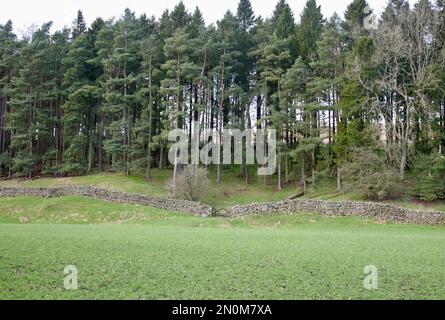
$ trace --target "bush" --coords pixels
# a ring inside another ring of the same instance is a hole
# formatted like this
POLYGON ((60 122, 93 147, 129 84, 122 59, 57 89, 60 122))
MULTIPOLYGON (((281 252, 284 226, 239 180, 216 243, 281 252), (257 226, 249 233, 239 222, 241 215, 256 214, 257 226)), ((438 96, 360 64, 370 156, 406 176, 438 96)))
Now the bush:
POLYGON ((198 201, 202 199, 206 194, 209 186, 209 181, 205 170, 194 165, 189 165, 182 170, 177 176, 176 183, 174 187, 172 186, 171 190, 175 197, 179 199, 194 201, 198 201))
POLYGON ((14 173, 15 171, 15 176, 18 177, 25 177, 32 175, 33 170, 36 162, 36 156, 27 152, 18 152, 12 160, 11 168, 14 173))
POLYGON ((401 193, 400 182, 401 184, 400 178, 396 171, 392 168, 387 168, 384 160, 375 152, 371 150, 363 148, 354 148, 353 152, 352 161, 347 163, 341 167, 340 171, 347 189, 357 191, 370 200, 384 200, 398 197, 401 193))
POLYGON ((445 199, 445 157, 438 155, 421 155, 415 158, 413 172, 415 173, 417 180, 415 191, 415 196, 420 199, 430 201, 445 199))
POLYGON ((59 169, 58 173, 62 175, 84 175, 86 172, 86 168, 84 165, 77 163, 73 163, 67 162, 59 169))

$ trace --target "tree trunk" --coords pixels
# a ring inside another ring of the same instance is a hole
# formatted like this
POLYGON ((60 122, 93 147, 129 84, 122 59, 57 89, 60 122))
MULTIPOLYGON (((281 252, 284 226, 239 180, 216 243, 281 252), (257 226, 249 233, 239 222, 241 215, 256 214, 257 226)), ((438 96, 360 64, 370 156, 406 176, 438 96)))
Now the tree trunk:
POLYGON ((301 173, 301 177, 303 189, 303 193, 306 194, 307 192, 306 178, 305 167, 305 158, 306 157, 302 156, 301 173))
POLYGON ((402 151, 400 165, 400 177, 403 181, 405 178, 405 173, 407 162, 407 155, 408 149, 407 151, 407 146, 405 143, 402 147, 402 151))
POLYGON ((174 173, 173 171, 173 182, 172 182, 174 190, 176 187, 176 183, 179 170, 179 152, 177 149, 175 152, 174 173))
POLYGON ((316 163, 315 150, 313 150, 312 153, 312 184, 314 189, 316 186, 316 176, 315 172, 316 170, 315 166, 316 168, 316 163))
POLYGON ((103 118, 103 114, 101 114, 101 117, 99 129, 99 156, 98 154, 99 160, 99 171, 102 172, 104 171, 103 160, 103 141, 102 143, 103 135, 102 137, 103 132, 104 122, 103 118))
POLYGON ((340 170, 337 166, 337 190, 338 192, 342 192, 343 190, 342 178, 341 177, 340 170))
POLYGON ((149 107, 149 132, 147 152, 147 162, 146 177, 145 177, 147 181, 152 179, 151 170, 152 161, 151 146, 152 138, 153 132, 152 134, 153 118, 153 113, 152 80, 152 56, 150 56, 149 69, 149 103, 148 101, 149 107))
POLYGON ((93 168, 94 158, 94 148, 92 140, 91 142, 91 138, 90 136, 89 140, 88 157, 88 172, 91 172, 93 168))
POLYGON ((162 142, 160 145, 160 156, 159 165, 159 169, 162 170, 164 169, 164 145, 162 142))
MULTIPOLYGON (((221 144, 224 125, 224 115, 225 83, 225 64, 226 48, 224 48, 223 58, 221 72, 221 91, 220 112, 220 121, 218 131, 219 129, 219 139, 218 143, 219 145, 218 147, 220 151, 221 149, 221 144)), ((219 151, 218 153, 219 159, 217 166, 217 182, 221 184, 221 155, 219 151)))
POLYGON ((286 184, 290 184, 289 169, 289 157, 290 156, 286 155, 285 160, 285 182, 286 184))

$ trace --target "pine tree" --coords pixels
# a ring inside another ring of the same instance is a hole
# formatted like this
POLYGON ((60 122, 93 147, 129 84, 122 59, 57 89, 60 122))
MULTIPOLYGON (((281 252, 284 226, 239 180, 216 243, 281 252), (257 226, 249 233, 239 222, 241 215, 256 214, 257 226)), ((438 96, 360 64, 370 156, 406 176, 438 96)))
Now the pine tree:
POLYGON ((313 131, 312 109, 318 107, 313 102, 308 89, 308 85, 311 81, 313 77, 312 70, 300 56, 296 61, 292 67, 287 72, 284 81, 284 88, 286 95, 290 101, 288 102, 290 109, 290 113, 293 120, 290 125, 292 126, 295 132, 294 143, 290 152, 291 157, 297 162, 300 162, 301 174, 301 185, 303 189, 303 193, 307 193, 307 174, 308 168, 307 163, 312 163, 312 174, 315 170, 314 164, 314 154, 317 146, 321 141, 313 131))
MULTIPOLYGON (((239 81, 245 73, 245 69, 240 62, 242 55, 239 49, 238 37, 240 24, 238 19, 228 10, 222 20, 218 22, 218 31, 219 65, 214 68, 213 72, 216 76, 217 86, 219 90, 217 99, 219 112, 216 120, 219 137, 219 141, 222 141, 222 135, 224 127, 229 123, 229 117, 232 106, 230 102, 233 101, 236 106, 235 108, 239 111, 240 96, 243 90, 239 87, 239 83, 244 83, 239 81)), ((221 183, 221 166, 220 161, 217 165, 217 182, 221 183)))
POLYGON ((247 33, 251 30, 254 25, 255 21, 255 17, 254 14, 250 0, 240 0, 237 10, 237 17, 240 24, 241 30, 247 33))
MULTIPOLYGON (((237 68, 236 86, 234 92, 237 96, 236 101, 237 106, 233 107, 239 121, 232 125, 243 132, 250 123, 250 114, 251 98, 253 87, 251 84, 250 80, 254 72, 254 66, 255 62, 254 58, 250 53, 254 47, 254 35, 256 27, 255 17, 250 0, 241 0, 238 5, 237 14, 237 18, 239 25, 233 32, 239 32, 240 35, 237 39, 236 51, 240 53, 240 57, 236 59, 239 64, 237 68)), ((247 183, 248 181, 248 167, 245 162, 244 149, 243 151, 243 162, 240 168, 240 176, 244 178, 247 183)))
POLYGON ((11 157, 9 145, 11 138, 11 130, 7 126, 7 122, 8 114, 10 111, 8 90, 11 90, 12 78, 16 75, 18 68, 17 62, 20 58, 19 53, 20 45, 17 40, 16 36, 13 32, 13 26, 12 21, 9 20, 4 26, 0 25, 0 142, 0 175, 7 172, 10 177, 11 173, 11 157))
POLYGON ((83 15, 82 11, 79 10, 77 16, 77 17, 73 24, 72 31, 72 37, 73 41, 77 39, 76 38, 84 34, 87 30, 87 26, 85 21, 83 15))
POLYGON ((146 85, 142 85, 139 94, 146 102, 146 106, 141 117, 141 123, 138 129, 139 130, 138 141, 140 145, 146 146, 147 161, 146 174, 146 180, 152 179, 151 171, 153 162, 153 157, 154 145, 153 138, 156 134, 155 129, 155 115, 160 118, 161 114, 155 114, 156 98, 159 94, 160 86, 160 81, 159 76, 161 75, 160 68, 160 63, 162 55, 162 50, 159 44, 159 40, 154 33, 148 39, 144 40, 141 47, 143 60, 142 64, 143 70, 143 81, 146 85))
POLYGON ((31 176, 35 172, 41 172, 45 170, 45 161, 52 146, 51 142, 55 125, 54 113, 62 96, 58 89, 61 83, 60 76, 64 74, 60 71, 61 59, 64 54, 63 50, 67 43, 67 32, 54 35, 54 42, 62 41, 61 45, 51 47, 52 40, 49 31, 52 23, 46 23, 32 35, 32 41, 21 50, 21 67, 18 75, 13 78, 10 91, 9 89, 11 112, 6 124, 11 131, 11 153, 12 157, 11 170, 18 176, 31 176))
POLYGON ((177 4, 172 12, 171 11, 170 17, 174 30, 176 30, 182 28, 189 28, 191 23, 192 18, 191 17, 182 1, 180 1, 178 5, 177 4))
POLYGON ((289 5, 287 4, 286 0, 279 0, 276 5, 271 19, 272 24, 274 28, 275 28, 277 21, 278 23, 279 18, 289 5))
POLYGON ((190 30, 189 32, 191 39, 196 39, 205 29, 205 22, 201 12, 199 8, 197 7, 196 7, 191 19, 190 30))
MULTIPOLYGON (((376 159, 385 153, 387 170, 398 167, 402 178, 408 169, 423 168, 415 196, 427 199, 443 198, 442 157, 445 141, 444 0, 437 0, 434 7, 429 0, 421 0, 411 8, 406 0, 390 0, 376 30, 367 30, 362 22, 370 13, 365 0, 353 0, 347 8, 344 22, 335 14, 326 24, 315 0, 308 0, 297 28, 292 13, 286 0, 279 0, 271 19, 255 18, 250 0, 240 0, 236 16, 228 11, 216 25, 206 25, 199 7, 190 14, 181 1, 172 11, 166 10, 159 19, 142 15, 137 18, 128 8, 122 17, 106 22, 98 17, 88 30, 81 10, 70 28, 52 32, 50 23, 31 30, 19 41, 13 32, 12 21, 0 25, 0 175, 29 177, 40 174, 79 174, 106 167, 127 173, 145 171, 147 180, 151 178, 155 162, 163 169, 168 148, 167 133, 173 129, 185 129, 192 136, 194 122, 199 121, 202 127, 221 134, 223 129, 276 129, 278 134, 278 189, 290 180, 293 161, 299 167, 303 191, 307 192, 308 183, 315 187, 317 172, 337 172, 338 188, 342 189, 341 167, 357 158, 352 153, 359 148, 374 154, 376 159), (381 140, 380 128, 386 136, 381 140), (255 107, 257 122, 253 121, 255 107)), ((239 175, 249 183, 249 172, 244 151, 239 175)), ((221 165, 216 166, 217 181, 222 181, 221 165)), ((173 175, 175 180, 181 166, 176 162, 173 175)))
POLYGON ((353 0, 353 2, 349 4, 345 13, 345 22, 344 27, 348 32, 352 32, 352 28, 363 28, 364 19, 369 13, 365 12, 365 8, 369 7, 368 3, 364 0, 353 0))
MULTIPOLYGON (((168 38, 165 42, 164 49, 165 63, 161 66, 165 73, 165 77, 161 83, 161 94, 163 95, 164 107, 168 116, 165 120, 164 130, 184 129, 184 90, 186 81, 186 77, 194 66, 189 60, 189 54, 190 52, 188 35, 184 28, 176 31, 172 38, 168 38)), ((172 183, 174 188, 176 182, 177 176, 180 170, 179 155, 179 150, 177 150, 174 166, 174 170, 172 183)))
POLYGON ((331 148, 338 120, 338 113, 336 110, 336 106, 340 99, 340 89, 339 91, 340 80, 342 76, 345 57, 343 37, 343 31, 340 25, 340 18, 335 13, 328 22, 320 39, 317 44, 319 59, 311 63, 310 65, 314 72, 314 78, 310 85, 311 94, 319 97, 320 104, 326 106, 326 110, 323 110, 323 121, 327 119, 329 148, 331 158, 332 156, 332 150, 331 148))
POLYGON ((64 127, 64 141, 65 145, 63 173, 80 173, 93 170, 95 154, 94 151, 98 141, 96 125, 99 117, 99 107, 102 95, 100 88, 96 86, 96 82, 97 72, 95 67, 96 59, 93 39, 86 34, 81 34, 71 45, 69 51, 63 62, 67 69, 64 78, 64 84, 67 89, 68 95, 68 100, 64 106, 64 115, 63 119, 64 127))
MULTIPOLYGON (((252 33, 255 26, 255 16, 251 5, 250 0, 241 0, 238 6, 237 15, 239 26, 227 26, 234 29, 229 31, 233 34, 239 31, 240 35, 238 38, 236 50, 240 52, 239 67, 237 74, 238 76, 237 81, 246 93, 249 89, 249 85, 248 80, 249 76, 252 71, 254 61, 252 59, 249 55, 249 53, 252 49, 253 43, 252 33)), ((224 20, 229 21, 226 15, 224 20)))
POLYGON ((113 46, 107 55, 107 48, 102 48, 102 55, 106 54, 104 63, 108 76, 104 83, 105 91, 105 102, 103 110, 109 121, 107 129, 110 135, 104 145, 104 149, 112 158, 112 165, 114 169, 123 170, 126 174, 130 174, 132 153, 133 127, 135 119, 133 115, 139 111, 141 107, 136 95, 139 90, 139 83, 137 75, 141 66, 141 58, 139 55, 139 37, 141 33, 136 19, 134 13, 126 9, 122 20, 117 23, 113 31, 113 46))
POLYGON ((367 33, 364 27, 364 19, 370 14, 372 14, 372 11, 366 10, 369 6, 366 0, 353 0, 353 2, 349 4, 345 13, 345 20, 342 25, 343 28, 346 32, 346 44, 348 49, 351 50, 357 38, 367 33))
POLYGON ((317 5, 315 0, 308 0, 303 11, 301 15, 300 23, 297 30, 297 34, 298 52, 305 62, 309 62, 316 59, 317 55, 317 42, 322 34, 324 21, 323 16, 321 12, 321 7, 317 5))
POLYGON ((285 1, 281 1, 283 2, 280 7, 278 12, 276 8, 276 11, 277 16, 272 19, 275 21, 274 26, 275 33, 279 39, 287 39, 294 35, 295 29, 295 20, 291 8, 285 1))
POLYGON ((261 62, 263 64, 262 73, 265 89, 267 93, 274 92, 268 101, 268 109, 270 109, 270 127, 276 130, 278 139, 277 152, 278 150, 278 161, 277 165, 278 179, 278 190, 282 191, 282 157, 287 156, 286 131, 289 127, 288 109, 285 100, 283 90, 284 75, 291 60, 290 52, 286 41, 281 39, 274 35, 270 40, 269 44, 264 48, 263 55, 261 62))

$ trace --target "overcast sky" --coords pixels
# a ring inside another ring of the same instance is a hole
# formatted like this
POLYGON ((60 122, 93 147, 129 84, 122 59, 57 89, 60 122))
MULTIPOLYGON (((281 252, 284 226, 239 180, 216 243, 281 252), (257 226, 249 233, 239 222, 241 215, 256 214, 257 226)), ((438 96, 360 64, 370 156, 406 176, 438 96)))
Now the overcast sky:
MULTIPOLYGON (((44 22, 53 21, 55 29, 60 29, 66 25, 70 26, 76 15, 77 10, 81 8, 88 23, 92 22, 97 17, 108 18, 121 16, 125 8, 129 8, 139 14, 145 13, 149 16, 154 15, 158 18, 165 9, 172 9, 180 0, 57 0, 12 0, 3 2, 0 12, 0 25, 10 19, 14 22, 16 33, 34 24, 40 25, 44 22)), ((230 9, 235 13, 239 0, 184 0, 187 9, 192 12, 197 5, 201 9, 207 24, 213 23, 222 18, 225 12, 230 9)), ((328 18, 335 12, 342 16, 347 6, 353 0, 318 0, 317 4, 321 5, 323 14, 328 18)), ((264 17, 271 15, 278 0, 251 0, 256 16, 260 15, 264 17)), ((298 21, 301 12, 304 7, 306 0, 288 0, 296 18, 298 21)), ((377 13, 381 13, 388 0, 367 0, 371 7, 377 13)))

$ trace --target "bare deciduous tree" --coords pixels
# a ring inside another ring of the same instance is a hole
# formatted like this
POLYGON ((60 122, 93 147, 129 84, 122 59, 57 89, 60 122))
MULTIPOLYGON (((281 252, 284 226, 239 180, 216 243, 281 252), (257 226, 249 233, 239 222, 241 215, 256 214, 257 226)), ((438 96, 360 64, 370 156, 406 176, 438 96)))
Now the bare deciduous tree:
POLYGON ((172 184, 172 192, 176 198, 193 201, 197 201, 202 199, 205 195, 208 189, 209 184, 209 180, 207 177, 207 173, 205 169, 202 169, 195 165, 189 165, 182 170, 178 175, 175 182, 174 187, 172 184))
POLYGON ((436 53, 440 44, 438 16, 431 8, 421 1, 414 10, 404 9, 395 19, 383 21, 373 36, 375 46, 371 64, 377 67, 377 74, 371 79, 364 74, 364 67, 358 58, 354 63, 354 70, 361 84, 370 92, 370 96, 374 101, 373 106, 378 115, 383 119, 385 128, 388 158, 390 162, 398 162, 400 177, 404 179, 408 158, 408 147, 412 141, 413 127, 420 114, 423 118, 421 126, 430 126, 433 115, 431 96, 430 92, 439 86, 440 80, 438 70, 443 64, 443 60, 436 53))

